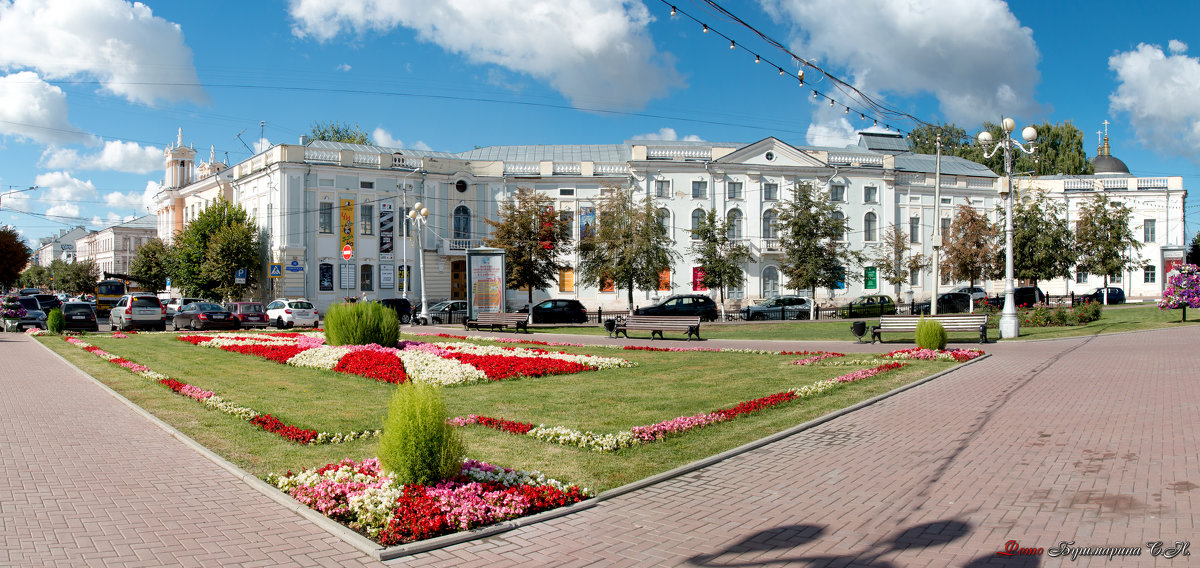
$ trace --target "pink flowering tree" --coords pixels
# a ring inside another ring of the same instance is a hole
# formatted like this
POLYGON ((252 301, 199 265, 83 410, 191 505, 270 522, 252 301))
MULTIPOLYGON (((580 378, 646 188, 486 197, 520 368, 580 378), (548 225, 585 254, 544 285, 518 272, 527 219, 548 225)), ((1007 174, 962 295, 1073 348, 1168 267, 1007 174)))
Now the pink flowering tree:
POLYGON ((1182 320, 1186 322, 1186 311, 1187 307, 1200 308, 1200 268, 1193 264, 1184 264, 1178 267, 1179 272, 1170 276, 1162 298, 1158 303, 1160 310, 1183 308, 1182 320))

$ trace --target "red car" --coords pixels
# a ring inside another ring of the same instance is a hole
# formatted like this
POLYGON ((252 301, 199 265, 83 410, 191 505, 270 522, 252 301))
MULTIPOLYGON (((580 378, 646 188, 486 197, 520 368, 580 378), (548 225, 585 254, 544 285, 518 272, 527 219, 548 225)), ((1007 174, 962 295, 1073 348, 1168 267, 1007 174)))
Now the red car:
POLYGON ((264 328, 268 326, 268 319, 264 305, 258 302, 235 302, 225 304, 224 308, 231 313, 237 321, 240 328, 264 328))

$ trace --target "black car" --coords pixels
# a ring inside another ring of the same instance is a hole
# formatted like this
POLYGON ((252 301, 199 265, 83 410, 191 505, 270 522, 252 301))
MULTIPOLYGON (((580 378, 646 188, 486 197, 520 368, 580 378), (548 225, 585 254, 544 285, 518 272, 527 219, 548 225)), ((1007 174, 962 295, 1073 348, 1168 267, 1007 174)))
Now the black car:
POLYGON ((99 331, 97 316, 91 303, 85 302, 64 302, 60 307, 61 312, 64 319, 64 329, 70 330, 99 331))
POLYGON ((467 310, 467 302, 464 300, 449 300, 434 304, 428 308, 429 317, 433 324, 454 323, 460 323, 466 318, 467 310))
POLYGON ((636 309, 634 315, 663 315, 700 316, 702 321, 715 321, 718 316, 718 309, 714 300, 710 297, 698 294, 671 295, 657 304, 636 309))
POLYGON ((1108 305, 1125 303, 1126 299, 1123 289, 1119 287, 1109 287, 1105 288, 1096 288, 1081 296, 1077 297, 1077 301, 1104 303, 1106 295, 1108 305))
MULTIPOLYGON (((533 306, 533 323, 586 323, 588 319, 586 308, 578 300, 570 299, 551 299, 539 303, 533 306)), ((523 307, 517 313, 527 313, 529 308, 523 307)))
POLYGON ((413 309, 409 300, 404 298, 389 298, 378 300, 382 305, 395 311, 399 319, 400 323, 410 323, 413 309))
POLYGON ((52 309, 60 307, 62 305, 62 301, 54 294, 35 294, 33 296, 38 302, 42 311, 48 314, 52 309))
POLYGON ((40 308, 40 304, 36 298, 32 296, 20 296, 17 300, 21 307, 26 310, 26 314, 20 318, 18 325, 18 331, 22 331, 29 328, 34 328, 47 329, 47 313, 40 308))
POLYGON ((209 302, 193 302, 182 307, 172 318, 172 328, 177 331, 181 329, 205 330, 210 329, 236 329, 240 326, 233 314, 220 305, 209 302))
MULTIPOLYGON (((970 311, 972 298, 972 294, 957 292, 949 292, 939 295, 938 299, 937 310, 938 314, 964 313, 970 311)), ((927 301, 915 305, 915 314, 931 314, 931 303, 927 301)))
MULTIPOLYGON (((1044 304, 1047 300, 1046 294, 1036 287, 1030 286, 1023 286, 1014 289, 1014 300, 1017 308, 1030 307, 1039 304, 1044 304)), ((988 300, 988 305, 993 307, 1002 308, 1004 304, 1005 297, 1002 293, 988 300)))
POLYGON ((893 315, 897 313, 897 306, 890 296, 877 294, 875 295, 864 295, 839 308, 837 312, 838 317, 843 318, 868 317, 876 317, 882 315, 893 315))

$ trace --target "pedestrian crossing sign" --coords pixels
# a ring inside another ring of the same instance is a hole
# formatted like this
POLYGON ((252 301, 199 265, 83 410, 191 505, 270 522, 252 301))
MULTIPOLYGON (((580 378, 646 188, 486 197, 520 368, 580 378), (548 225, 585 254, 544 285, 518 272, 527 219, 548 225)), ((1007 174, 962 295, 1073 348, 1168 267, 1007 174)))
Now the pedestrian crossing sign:
POLYGON ((271 278, 282 278, 282 263, 270 263, 269 276, 271 278))

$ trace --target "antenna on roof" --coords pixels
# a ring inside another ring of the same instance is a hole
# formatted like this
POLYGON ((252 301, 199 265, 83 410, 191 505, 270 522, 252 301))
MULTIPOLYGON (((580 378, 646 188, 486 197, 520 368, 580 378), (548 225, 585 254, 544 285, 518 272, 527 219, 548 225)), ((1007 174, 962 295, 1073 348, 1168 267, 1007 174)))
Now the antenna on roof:
POLYGON ((241 143, 250 153, 253 156, 254 152, 244 141, 241 136, 246 130, 245 128, 234 137, 241 143))

